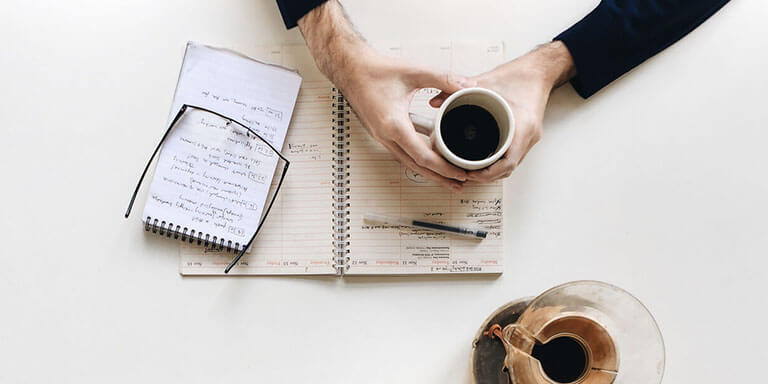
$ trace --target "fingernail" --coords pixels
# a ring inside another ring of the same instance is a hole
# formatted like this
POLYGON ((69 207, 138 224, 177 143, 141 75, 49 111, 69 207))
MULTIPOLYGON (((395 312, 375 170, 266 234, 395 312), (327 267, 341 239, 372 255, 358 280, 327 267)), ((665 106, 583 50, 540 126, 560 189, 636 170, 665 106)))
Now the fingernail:
POLYGON ((460 82, 460 86, 464 88, 474 87, 477 86, 477 82, 474 80, 469 79, 465 79, 460 82))

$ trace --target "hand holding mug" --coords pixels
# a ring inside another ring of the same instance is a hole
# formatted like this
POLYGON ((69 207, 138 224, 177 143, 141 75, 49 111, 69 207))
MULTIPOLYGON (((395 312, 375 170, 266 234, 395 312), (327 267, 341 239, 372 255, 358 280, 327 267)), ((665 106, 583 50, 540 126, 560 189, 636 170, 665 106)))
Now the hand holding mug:
POLYGON ((340 89, 361 122, 371 135, 385 147, 405 166, 421 174, 427 178, 454 191, 460 191, 467 176, 465 171, 449 163, 431 148, 427 140, 417 133, 408 117, 408 108, 416 92, 422 88, 436 88, 448 93, 453 93, 472 84, 463 84, 464 78, 453 76, 448 73, 410 63, 402 59, 385 55, 368 46, 346 19, 340 4, 334 1, 328 1, 297 21, 302 33, 320 71, 340 89))
POLYGON ((435 119, 430 119, 419 115, 411 114, 411 120, 421 133, 429 133, 434 147, 447 161, 460 168, 467 170, 476 170, 485 168, 493 164, 507 152, 515 134, 515 119, 509 104, 497 93, 488 89, 475 87, 462 89, 450 95, 441 105, 435 119))
MULTIPOLYGON (((470 79, 476 81, 478 86, 495 91, 505 99, 514 114, 515 126, 514 136, 508 150, 493 164, 485 168, 468 172, 468 180, 483 182, 489 182, 510 176, 533 146, 539 141, 542 135, 543 117, 552 90, 576 75, 572 57, 563 43, 555 41, 483 74, 470 79)), ((430 101, 431 106, 441 108, 445 101, 449 98, 450 94, 443 92, 430 101)))

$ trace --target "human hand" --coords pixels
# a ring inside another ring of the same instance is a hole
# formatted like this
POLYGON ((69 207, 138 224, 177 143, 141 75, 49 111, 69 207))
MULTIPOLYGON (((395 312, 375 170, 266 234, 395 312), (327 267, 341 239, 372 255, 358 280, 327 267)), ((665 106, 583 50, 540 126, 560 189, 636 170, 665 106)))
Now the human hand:
POLYGON ((345 80, 337 83, 345 97, 365 128, 406 167, 456 192, 460 191, 464 182, 467 178, 467 172, 449 163, 438 153, 434 150, 426 136, 417 133, 409 117, 409 106, 416 92, 423 88, 436 88, 450 94, 475 83, 452 75, 413 65, 404 61, 373 52, 369 52, 358 57, 359 63, 354 63, 345 80))
MULTIPOLYGON (((515 122, 515 133, 509 150, 495 163, 485 169, 468 172, 467 179, 472 181, 489 182, 510 176, 533 146, 541 139, 542 131, 543 117, 551 91, 575 75, 573 60, 568 50, 562 42, 556 41, 540 47, 527 54, 471 79, 477 82, 477 86, 493 90, 500 94, 509 104, 514 114, 515 122)), ((450 94, 445 91, 430 100, 430 104, 437 109, 450 94)))
POLYGON ((390 57, 376 51, 367 45, 351 27, 338 3, 332 0, 318 7, 299 20, 299 26, 320 70, 338 87, 364 126, 374 138, 387 148, 402 164, 416 172, 454 191, 460 191, 467 176, 467 172, 449 163, 431 147, 426 137, 417 133, 409 117, 409 106, 416 92, 422 88, 436 88, 446 93, 452 93, 475 83, 462 78, 428 68, 414 65, 398 58, 390 57))

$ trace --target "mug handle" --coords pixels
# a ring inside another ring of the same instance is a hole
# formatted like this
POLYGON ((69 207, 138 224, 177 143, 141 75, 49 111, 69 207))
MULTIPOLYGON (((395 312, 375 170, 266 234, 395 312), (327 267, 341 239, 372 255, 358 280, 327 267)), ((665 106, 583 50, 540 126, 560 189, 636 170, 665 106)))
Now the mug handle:
POLYGON ((414 127, 417 132, 427 136, 430 136, 434 128, 435 120, 432 118, 417 114, 413 113, 409 113, 410 120, 413 122, 414 127))

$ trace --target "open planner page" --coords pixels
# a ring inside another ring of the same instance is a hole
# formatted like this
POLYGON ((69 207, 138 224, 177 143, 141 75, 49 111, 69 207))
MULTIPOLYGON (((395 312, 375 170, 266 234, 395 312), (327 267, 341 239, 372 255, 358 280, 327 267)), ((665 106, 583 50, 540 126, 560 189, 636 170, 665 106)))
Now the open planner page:
MULTIPOLYGON (((349 220, 349 268, 346 274, 419 274, 442 273, 501 273, 503 254, 502 223, 502 182, 487 184, 467 183, 462 193, 454 193, 431 182, 401 165, 389 152, 369 135, 357 119, 352 116, 350 135, 349 220), (375 213, 471 227, 488 229, 488 237, 483 240, 458 237, 432 231, 394 225, 370 225, 361 220, 365 213, 375 213)), ((501 43, 445 43, 428 44, 379 44, 379 49, 425 64, 465 75, 472 75, 492 69, 503 62, 503 47, 501 43)), ((435 110, 428 105, 428 99, 437 94, 436 90, 426 89, 417 93, 411 108, 412 112, 434 117, 435 110)))
MULTIPOLYGON (((263 274, 334 274, 333 261, 333 230, 331 221, 333 146, 331 124, 331 103, 332 85, 317 70, 309 53, 304 46, 287 46, 261 49, 254 57, 262 60, 298 69, 303 80, 291 123, 281 151, 290 162, 288 173, 274 205, 251 249, 230 272, 230 274, 258 275, 263 274)), ((180 272, 185 275, 221 274, 235 255, 231 253, 212 250, 184 243, 181 247, 180 272)))

